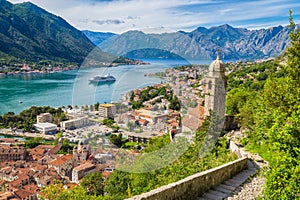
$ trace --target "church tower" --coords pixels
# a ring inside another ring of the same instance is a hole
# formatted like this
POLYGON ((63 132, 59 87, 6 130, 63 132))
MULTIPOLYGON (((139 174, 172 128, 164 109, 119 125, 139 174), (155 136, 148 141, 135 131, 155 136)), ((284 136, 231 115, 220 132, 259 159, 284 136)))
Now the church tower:
POLYGON ((225 115, 226 97, 226 87, 225 68, 223 63, 220 59, 220 55, 218 53, 217 59, 210 64, 209 69, 208 75, 206 78, 206 84, 205 100, 204 117, 205 117, 209 116, 211 111, 218 117, 224 119, 225 115))

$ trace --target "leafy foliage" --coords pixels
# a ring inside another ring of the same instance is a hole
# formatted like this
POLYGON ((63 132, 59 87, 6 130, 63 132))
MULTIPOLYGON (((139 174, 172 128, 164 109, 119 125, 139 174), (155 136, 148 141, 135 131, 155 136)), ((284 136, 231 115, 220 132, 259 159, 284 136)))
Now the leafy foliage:
POLYGON ((290 15, 291 38, 291 45, 287 50, 280 64, 279 59, 274 61, 243 68, 242 70, 232 73, 229 77, 229 81, 230 91, 227 97, 228 99, 227 107, 229 112, 238 116, 241 121, 248 121, 252 123, 244 124, 240 123, 240 126, 248 128, 247 136, 243 141, 247 148, 251 151, 260 153, 263 158, 269 162, 269 170, 266 176, 266 186, 264 192, 264 199, 298 199, 300 196, 300 179, 299 175, 300 167, 300 108, 300 83, 299 79, 300 75, 300 34, 299 29, 295 30, 295 25, 290 15), (249 71, 256 69, 267 72, 267 77, 262 76, 259 78, 254 74, 249 74, 256 79, 247 79, 249 71), (256 82, 264 87, 255 89, 251 85, 256 82), (237 84, 237 80, 241 81, 237 84))
POLYGON ((62 145, 60 151, 57 152, 57 154, 70 154, 68 153, 72 152, 73 148, 74 148, 74 144, 70 144, 69 140, 68 139, 64 139, 62 142, 62 145))
POLYGON ((113 132, 119 132, 117 131, 121 128, 115 124, 117 123, 112 119, 106 118, 107 119, 103 119, 101 122, 102 124, 107 126, 113 129, 113 132))
POLYGON ((103 196, 104 192, 104 180, 105 180, 101 173, 97 172, 95 172, 90 174, 89 174, 85 176, 82 180, 81 185, 89 195, 102 196, 103 196))
POLYGON ((111 134, 109 138, 110 142, 118 147, 121 147, 125 142, 124 140, 123 142, 122 135, 123 134, 117 134, 119 135, 113 134, 111 134))
POLYGON ((25 146, 27 149, 31 149, 36 147, 41 144, 42 144, 43 138, 39 137, 35 137, 37 138, 30 138, 30 139, 25 141, 25 146))
POLYGON ((103 119, 101 122, 102 124, 108 126, 108 127, 112 127, 113 125, 114 123, 115 125, 115 121, 112 119, 105 118, 107 119, 103 119))
POLYGON ((132 103, 132 108, 134 109, 138 109, 143 107, 143 103, 149 100, 159 96, 163 96, 163 98, 168 100, 169 102, 170 100, 170 109, 176 110, 179 111, 181 106, 180 107, 180 102, 176 95, 173 92, 168 86, 164 86, 159 88, 154 88, 153 86, 149 86, 146 88, 141 92, 140 99, 137 101, 134 100, 134 92, 131 92, 130 99, 132 103))
POLYGON ((42 190, 42 193, 45 198, 45 199, 54 200, 83 200, 81 199, 88 200, 113 200, 113 199, 107 196, 106 197, 99 195, 101 196, 92 195, 88 194, 85 188, 81 186, 76 186, 72 188, 68 189, 65 189, 63 186, 62 182, 58 181, 56 181, 56 182, 48 186, 42 190))

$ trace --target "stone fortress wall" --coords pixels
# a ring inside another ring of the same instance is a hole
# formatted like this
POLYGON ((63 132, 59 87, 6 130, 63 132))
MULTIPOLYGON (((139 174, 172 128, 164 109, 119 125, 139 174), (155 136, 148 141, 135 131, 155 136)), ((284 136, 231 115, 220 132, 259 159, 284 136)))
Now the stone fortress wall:
POLYGON ((203 194, 211 188, 218 185, 234 176, 242 171, 247 168, 247 164, 248 158, 243 157, 233 161, 225 164, 218 167, 201 172, 188 177, 177 182, 172 183, 140 195, 138 195, 126 200, 182 200, 191 199, 189 200, 196 199, 203 194))

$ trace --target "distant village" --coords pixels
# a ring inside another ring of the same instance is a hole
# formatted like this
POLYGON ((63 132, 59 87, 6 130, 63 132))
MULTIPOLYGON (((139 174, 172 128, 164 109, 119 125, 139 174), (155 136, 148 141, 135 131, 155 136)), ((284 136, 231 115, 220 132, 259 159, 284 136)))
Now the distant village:
POLYGON ((47 65, 41 66, 39 67, 34 64, 33 65, 22 63, 24 64, 15 64, 13 67, 11 66, 6 65, 0 66, 0 77, 2 76, 21 75, 27 75, 40 74, 53 73, 71 70, 75 70, 78 69, 78 66, 74 64, 70 64, 65 66, 59 65, 47 65))
MULTIPOLYGON (((0 61, 0 78, 1 76, 22 75, 28 75, 41 74, 54 73, 61 72, 71 70, 75 70, 80 69, 78 65, 74 63, 51 63, 47 61, 45 61, 43 65, 43 62, 42 62, 38 64, 34 63, 29 63, 23 62, 18 63, 2 64, 2 66, 0 61)), ((93 63, 91 59, 89 65, 97 67, 116 67, 120 65, 143 65, 150 64, 139 60, 130 59, 123 57, 119 57, 110 62, 108 61, 98 62, 100 61, 93 63)))

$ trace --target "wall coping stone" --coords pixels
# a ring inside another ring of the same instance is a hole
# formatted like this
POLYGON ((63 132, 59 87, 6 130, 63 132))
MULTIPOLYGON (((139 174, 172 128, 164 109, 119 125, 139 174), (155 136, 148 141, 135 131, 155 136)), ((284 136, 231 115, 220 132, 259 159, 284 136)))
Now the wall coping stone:
POLYGON ((247 163, 248 159, 247 157, 243 157, 233 161, 229 162, 217 167, 201 172, 195 174, 187 177, 181 180, 169 184, 134 197, 125 200, 162 200, 164 199, 173 200, 195 199, 209 189, 223 182, 247 168, 247 163), (228 173, 225 175, 229 178, 219 176, 221 172, 221 174, 228 173), (188 194, 184 191, 189 191, 188 194), (185 196, 182 195, 189 195, 189 197, 185 196), (180 188, 181 192, 178 192, 180 188))

